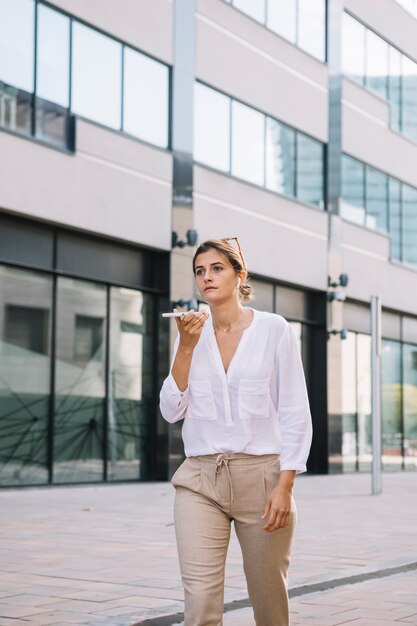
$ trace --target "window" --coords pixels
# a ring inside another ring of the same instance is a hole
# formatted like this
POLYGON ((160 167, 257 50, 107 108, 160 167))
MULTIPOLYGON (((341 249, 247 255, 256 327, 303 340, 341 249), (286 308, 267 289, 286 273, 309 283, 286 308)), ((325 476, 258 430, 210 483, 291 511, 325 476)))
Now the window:
POLYGON ((38 10, 38 38, 37 61, 37 96, 41 98, 68 108, 69 104, 69 34, 70 20, 65 16, 39 3, 38 10))
POLYGON ((342 31, 342 65, 344 74, 359 84, 364 84, 365 80, 365 40, 366 30, 364 26, 348 14, 344 12, 342 31))
POLYGON ((39 3, 38 8, 37 66, 36 136, 56 144, 61 145, 67 134, 69 99, 69 52, 70 20, 63 15, 39 3))
POLYGON ((168 119, 169 83, 168 68, 161 63, 155 61, 125 46, 124 51, 124 85, 123 130, 144 140, 164 148, 168 147, 168 119))
POLYGON ((321 143, 297 132, 296 152, 297 156, 296 193, 297 199, 324 208, 323 201, 323 147, 321 143))
POLYGON ((194 156, 195 160, 225 172, 229 172, 230 168, 230 115, 231 99, 197 82, 194 91, 194 156))
POLYGON ((417 64, 409 58, 403 55, 402 60, 402 132, 417 142, 417 64))
POLYGON ((266 118, 266 184, 267 188, 280 193, 295 197, 295 131, 276 121, 270 118, 266 118))
POLYGON ((109 426, 109 451, 108 472, 110 480, 146 478, 145 459, 148 453, 150 431, 149 424, 149 415, 153 410, 153 343, 154 339, 153 318, 154 311, 152 297, 139 291, 116 287, 112 287, 110 291, 111 300, 110 309, 110 360, 111 390, 109 399, 111 419, 109 426))
POLYGON ((326 0, 224 0, 259 22, 266 25, 270 29, 315 57, 322 61, 326 61, 326 0))
POLYGON ((34 32, 35 4, 33 0, 0 0, 0 80, 5 83, 27 92, 33 92, 34 80, 33 66, 34 62, 34 32))
POLYGON ((121 44, 77 22, 73 22, 73 48, 72 59, 73 63, 72 80, 72 109, 75 113, 115 129, 121 129, 121 71, 122 49, 121 44))
POLYGON ((380 37, 368 29, 366 32, 366 76, 365 83, 367 87, 371 89, 384 99, 388 97, 387 89, 388 67, 388 44, 380 37))
POLYGON ((264 134, 265 116, 250 108, 233 100, 232 107, 232 174, 253 183, 260 185, 264 185, 264 134))
POLYGON ((32 134, 32 94, 34 86, 34 40, 35 4, 33 0, 0 0, 0 125, 14 131, 32 134))
POLYGON ((23 350, 40 354, 48 354, 48 348, 49 309, 35 307, 6 304, 5 314, 5 334, 6 342, 23 350))
POLYGON ((1 384, 0 419, 0 484, 7 485, 42 484, 48 481, 48 440, 51 368, 50 346, 52 295, 52 278, 44 274, 19 269, 0 266, 0 313, 3 319, 3 323, 0 328, 0 362, 1 384))
POLYGON ((247 181, 291 197, 295 197, 304 202, 324 208, 324 145, 254 109, 199 83, 195 83, 195 112, 194 156, 195 160, 247 181))
POLYGON ((370 228, 388 232, 388 177, 383 173, 368 166, 366 172, 366 226, 370 228))
POLYGON ((401 101, 402 69, 402 56, 400 52, 391 46, 389 48, 389 67, 388 90, 388 96, 390 104, 390 123, 392 128, 397 131, 401 129, 401 113, 402 105, 401 101))
POLYGON ((342 155, 342 191, 341 216, 346 219, 385 232, 389 232, 391 240, 391 258, 417 266, 417 189, 409 186, 373 168, 350 157, 342 155))
POLYGON ((383 467, 390 470, 401 469, 402 463, 402 416, 401 399, 402 393, 401 370, 401 343, 396 341, 387 340, 383 340, 382 345, 381 373, 382 381, 382 445, 383 467))
POLYGON ((409 344, 403 344, 403 370, 404 374, 403 395, 403 404, 404 414, 403 418, 404 428, 404 447, 405 465, 406 469, 417 469, 417 345, 409 344))
POLYGON ((417 266, 417 189, 408 186, 403 184, 402 207, 402 227, 403 261, 417 266))
POLYGON ((343 20, 342 59, 343 72, 348 77, 365 86, 390 103, 390 122, 391 128, 404 134, 417 142, 417 63, 389 44, 379 36, 361 24, 345 12, 343 20))
POLYGON ((296 44, 297 34, 297 0, 281 0, 278 2, 275 0, 268 0, 267 9, 267 24, 269 28, 292 43, 296 44))
POLYGON ((59 277, 57 288, 56 382, 55 396, 54 480, 59 483, 65 482, 100 481, 103 476, 103 453, 106 351, 105 347, 106 287, 97 284, 63 277, 59 277))
POLYGON ((326 50, 326 4, 325 0, 298 0, 298 45, 303 49, 320 60, 325 62, 326 50))
POLYGON ((402 256, 402 239, 401 216, 401 183, 393 178, 389 178, 389 227, 391 242, 391 258, 400 261, 402 256))
POLYGON ((365 223, 365 166, 360 162, 345 155, 342 155, 342 190, 341 217, 362 225, 365 223))
POLYGON ((233 4, 236 8, 240 10, 259 22, 264 23, 265 19, 265 0, 233 0, 233 4))
POLYGON ((74 361, 85 361, 94 360, 100 357, 100 351, 103 340, 103 319, 99 317, 93 317, 77 314, 75 320, 74 361))

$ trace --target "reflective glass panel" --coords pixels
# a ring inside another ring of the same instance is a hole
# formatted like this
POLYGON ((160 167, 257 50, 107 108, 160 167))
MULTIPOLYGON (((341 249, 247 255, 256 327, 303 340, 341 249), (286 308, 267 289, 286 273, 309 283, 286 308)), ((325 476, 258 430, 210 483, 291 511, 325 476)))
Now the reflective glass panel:
POLYGON ((403 362, 404 382, 403 386, 404 428, 404 444, 405 468, 417 470, 417 345, 407 344, 403 344, 403 362))
POLYGON ((356 364, 356 333, 349 332, 346 340, 341 343, 342 385, 342 392, 341 396, 342 408, 342 461, 343 471, 355 471, 357 462, 357 397, 356 364))
POLYGON ((240 10, 259 22, 264 23, 265 21, 265 4, 266 0, 233 0, 233 4, 236 8, 240 10))
POLYGON ((27 92, 33 92, 34 78, 34 39, 35 5, 34 0, 0 0, 0 81, 18 88, 27 92))
POLYGON ((255 308, 259 310, 270 312, 274 312, 274 288, 273 284, 264 281, 260 281, 255 279, 251 279, 250 282, 254 290, 254 296, 255 308))
POLYGON ((342 38, 342 65, 343 73, 351 79, 361 84, 364 84, 365 76, 365 36, 366 30, 364 26, 345 12, 343 17, 342 38))
POLYGON ((272 190, 293 197, 295 196, 295 131, 276 121, 267 117, 266 120, 266 186, 272 190))
POLYGON ((401 183, 393 178, 389 178, 389 229, 391 244, 391 258, 400 261, 401 259, 402 239, 401 226, 401 183))
POLYGON ((374 91, 380 96, 385 99, 387 98, 388 72, 388 44, 380 37, 371 31, 367 29, 366 34, 366 86, 374 91))
POLYGON ((400 130, 401 124, 401 103, 402 63, 402 55, 398 50, 391 46, 389 46, 389 67, 388 90, 388 96, 390 104, 390 125, 395 130, 400 130))
POLYGON ((366 225, 367 227, 387 232, 388 228, 388 179, 387 175, 368 166, 366 172, 366 225))
POLYGON ((365 223, 365 166, 360 162, 345 155, 342 155, 342 189, 341 216, 344 218, 362 225, 365 223))
POLYGON ((401 424, 402 412, 401 362, 401 343, 394 341, 384 340, 382 352, 382 445, 383 465, 384 469, 391 470, 401 469, 402 463, 402 428, 401 424))
POLYGON ((297 6, 297 0, 268 0, 267 5, 267 26, 272 30, 291 42, 296 43, 297 6))
POLYGON ((232 174, 253 183, 260 185, 264 185, 264 136, 265 116, 249 107, 233 101, 232 106, 232 174))
POLYGON ((98 481, 103 480, 103 449, 104 427, 106 354, 105 344, 106 330, 106 288, 101 285, 62 277, 58 279, 57 300, 56 369, 54 450, 54 482, 61 483, 67 482, 98 481))
POLYGON ((324 208, 323 193, 324 193, 323 172, 323 145, 319 142, 297 132, 296 143, 296 196, 299 200, 324 208))
POLYGON ((230 115, 231 99, 224 95, 199 83, 195 83, 194 94, 194 156, 195 160, 217 169, 227 172, 230 170, 230 115))
POLYGON ((154 424, 153 374, 154 361, 153 300, 151 296, 129 289, 112 287, 110 307, 110 373, 108 406, 109 410, 109 441, 108 476, 110 480, 140 479, 149 478, 149 451, 151 447, 151 429, 154 424))
POLYGON ((168 67, 125 46, 124 53, 124 105, 123 130, 146 141, 165 148, 168 144, 168 119, 169 93, 168 67))
POLYGON ((65 107, 69 107, 69 34, 70 22, 69 18, 39 3, 38 12, 37 89, 37 95, 41 98, 65 107))
POLYGON ((405 55, 402 55, 402 132, 410 137, 417 142, 417 64, 405 55))
POLYGON ((407 263, 417 265, 417 189, 407 186, 409 185, 402 184, 402 191, 402 260, 407 263))
POLYGON ((71 108, 73 112, 97 122, 115 129, 120 129, 121 119, 121 60, 122 48, 121 44, 77 22, 73 22, 73 40, 72 99, 71 108))
POLYGON ((50 391, 52 282, 50 277, 32 272, 0 266, 0 481, 0 485, 42 484, 48 482, 48 438, 50 391))
POLYGON ((325 61, 326 47, 326 0, 298 0, 298 45, 315 57, 322 61, 325 61))
POLYGON ((357 425, 358 453, 359 471, 370 471, 372 460, 372 422, 371 399, 371 336, 357 333, 357 364, 356 368, 357 372, 357 425))

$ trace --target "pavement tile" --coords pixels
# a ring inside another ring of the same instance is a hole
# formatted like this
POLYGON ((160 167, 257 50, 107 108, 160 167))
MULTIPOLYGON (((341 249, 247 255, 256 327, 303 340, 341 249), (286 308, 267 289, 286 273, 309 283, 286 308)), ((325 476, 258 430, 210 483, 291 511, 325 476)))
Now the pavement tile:
MULTIPOLYGON (((174 536, 172 507, 174 491, 168 483, 129 484, 0 491, 0 506, 2 513, 2 532, 0 536, 0 605, 18 614, 2 619, 15 624, 21 621, 32 626, 45 626, 71 623, 92 626, 128 626, 142 619, 181 610, 183 595, 174 536), (23 619, 20 611, 31 610, 31 617, 23 619), (16 596, 21 596, 21 605, 16 605, 16 596), (138 602, 147 604, 142 610, 138 602)), ((403 497, 415 489, 415 474, 384 474, 382 496, 370 496, 371 475, 319 476, 301 476, 296 482, 295 492, 299 514, 290 570, 289 583, 291 588, 408 563, 417 557, 410 556, 410 546, 415 545, 415 530, 408 520, 417 518, 417 498, 403 497), (352 525, 352 509, 356 517, 352 525)), ((379 620, 379 626, 386 626, 391 622, 417 625, 417 587, 412 575, 401 575, 333 589, 292 599, 291 605, 293 626, 299 626, 319 620, 319 626, 338 625, 343 614, 355 626, 362 620, 379 620)), ((232 531, 226 571, 225 598, 227 602, 247 597, 246 581, 243 575, 240 547, 232 531)), ((224 626, 254 626, 250 608, 227 612, 224 626)))

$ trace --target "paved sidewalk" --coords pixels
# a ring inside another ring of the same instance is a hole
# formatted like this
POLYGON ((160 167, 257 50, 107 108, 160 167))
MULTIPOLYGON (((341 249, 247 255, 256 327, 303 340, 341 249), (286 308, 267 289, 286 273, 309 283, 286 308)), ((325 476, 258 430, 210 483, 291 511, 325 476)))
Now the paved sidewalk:
MULTIPOLYGON (((169 483, 108 485, 0 491, 0 625, 63 626, 74 624, 93 626, 129 626, 161 616, 181 613, 183 596, 177 563, 172 514, 173 490, 169 483)), ((417 562, 417 473, 384 474, 382 496, 370 496, 371 479, 369 475, 325 476, 302 476, 297 479, 296 495, 299 517, 290 572, 289 586, 297 596, 291 599, 292 626, 335 626, 341 624, 356 626, 390 626, 404 624, 417 626, 417 570, 370 580, 368 574, 417 562), (330 589, 323 583, 362 575, 361 581, 330 589), (311 587, 299 588, 323 582, 319 591, 307 594, 311 587)), ((233 537, 230 545, 226 576, 226 608, 230 609, 234 600, 246 601, 247 595, 238 544, 233 537)), ((254 626, 250 607, 226 612, 224 626, 254 626)), ((165 620, 165 624, 174 623, 172 619, 165 620)))

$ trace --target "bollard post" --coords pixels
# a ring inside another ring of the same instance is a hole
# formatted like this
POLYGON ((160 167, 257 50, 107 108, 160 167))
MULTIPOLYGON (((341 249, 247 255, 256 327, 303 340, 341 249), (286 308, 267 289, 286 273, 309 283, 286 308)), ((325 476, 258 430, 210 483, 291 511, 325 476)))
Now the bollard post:
POLYGON ((379 296, 371 296, 371 353, 372 407, 372 495, 378 495, 382 493, 382 449, 381 408, 381 308, 381 304, 379 296))

